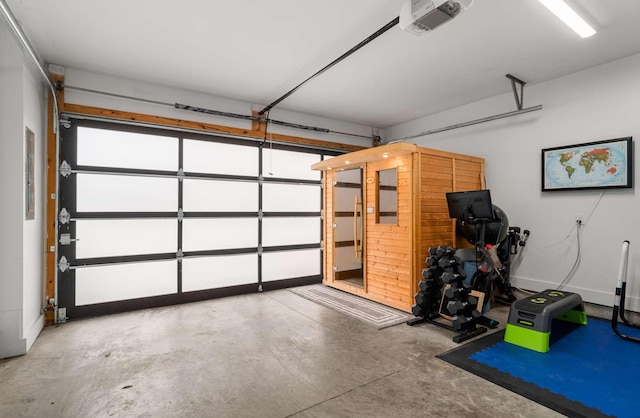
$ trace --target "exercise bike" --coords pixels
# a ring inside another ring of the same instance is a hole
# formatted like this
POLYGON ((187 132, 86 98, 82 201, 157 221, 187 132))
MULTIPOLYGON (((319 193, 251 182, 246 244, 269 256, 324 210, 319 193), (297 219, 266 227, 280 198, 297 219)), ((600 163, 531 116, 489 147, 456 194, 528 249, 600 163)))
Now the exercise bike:
POLYGON ((511 266, 513 259, 518 253, 520 248, 525 246, 530 234, 530 230, 523 230, 519 227, 510 227, 506 214, 498 207, 493 205, 494 218, 482 220, 473 223, 463 220, 458 220, 458 229, 469 242, 475 245, 477 269, 470 279, 471 288, 485 293, 485 301, 492 300, 507 304, 511 303, 517 300, 512 288, 510 281, 511 266))

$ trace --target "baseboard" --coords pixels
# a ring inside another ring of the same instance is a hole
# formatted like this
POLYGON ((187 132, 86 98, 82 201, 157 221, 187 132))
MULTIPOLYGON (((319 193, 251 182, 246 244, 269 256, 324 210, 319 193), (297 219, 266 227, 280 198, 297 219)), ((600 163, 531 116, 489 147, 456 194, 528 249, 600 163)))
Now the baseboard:
MULTIPOLYGON (((582 297, 583 301, 590 303, 608 307, 612 307, 614 302, 615 282, 612 282, 611 292, 607 292, 580 287, 569 284, 562 288, 567 291, 577 293, 582 297)), ((547 282, 542 280, 516 276, 511 276, 511 281, 512 285, 518 288, 535 291, 542 291, 548 289, 555 289, 559 284, 555 282, 547 282)), ((632 296, 625 297, 625 309, 634 312, 640 312, 640 299, 632 296)))
POLYGON ((28 352, 35 341, 44 327, 45 323, 45 315, 41 314, 34 322, 24 335, 26 342, 26 351, 28 352))

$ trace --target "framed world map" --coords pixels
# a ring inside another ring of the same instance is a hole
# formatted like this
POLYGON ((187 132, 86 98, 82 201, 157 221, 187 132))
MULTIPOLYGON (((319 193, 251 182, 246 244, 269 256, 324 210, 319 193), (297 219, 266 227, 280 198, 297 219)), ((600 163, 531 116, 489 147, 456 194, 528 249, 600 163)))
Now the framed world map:
POLYGON ((633 172, 632 137, 607 140, 546 149, 542 149, 542 191, 552 191, 615 188, 632 188, 633 172))

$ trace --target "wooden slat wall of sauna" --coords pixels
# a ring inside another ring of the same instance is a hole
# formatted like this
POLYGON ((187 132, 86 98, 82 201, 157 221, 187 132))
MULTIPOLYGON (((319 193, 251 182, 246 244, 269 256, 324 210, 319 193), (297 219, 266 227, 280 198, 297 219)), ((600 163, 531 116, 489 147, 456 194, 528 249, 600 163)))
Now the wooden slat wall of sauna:
POLYGON ((482 177, 484 176, 483 167, 484 165, 482 161, 464 161, 456 160, 455 183, 455 191, 460 191, 477 190, 482 189, 482 177))
POLYGON ((413 269, 412 221, 413 217, 412 178, 412 154, 408 154, 379 161, 367 163, 366 176, 366 203, 365 208, 367 237, 365 251, 366 292, 369 299, 410 312, 413 301, 412 285, 413 269), (376 172, 397 166, 397 182, 398 220, 397 225, 377 224, 375 213, 366 213, 366 207, 376 207, 376 172))
MULTIPOLYGON (((455 183, 455 191, 464 191, 484 189, 484 160, 478 158, 474 159, 467 159, 463 160, 459 159, 455 159, 455 171, 454 175, 455 183)), ((470 243, 460 235, 456 235, 454 241, 454 246, 457 248, 474 248, 474 245, 470 243)))
POLYGON ((480 158, 445 153, 441 151, 433 152, 423 149, 420 153, 419 173, 420 179, 419 189, 420 213, 416 220, 419 224, 417 241, 418 245, 417 258, 415 265, 416 276, 413 283, 413 292, 417 291, 417 284, 422 277, 421 272, 426 266, 426 261, 429 247, 441 245, 452 246, 460 245, 465 246, 463 242, 457 242, 455 232, 455 222, 449 218, 446 196, 446 192, 474 190, 482 188, 484 184, 484 160, 480 158))
POLYGON ((454 176, 453 157, 433 155, 422 151, 421 155, 420 178, 420 205, 421 209, 420 220, 420 257, 423 264, 429 247, 433 246, 453 244, 453 226, 450 220, 446 198, 446 193, 454 190, 454 176))
POLYGON ((323 220, 324 224, 323 231, 324 256, 323 254, 324 272, 323 281, 326 285, 333 281, 334 277, 333 263, 334 251, 334 230, 333 225, 334 221, 333 214, 333 185, 334 171, 325 171, 322 173, 323 195, 323 220))

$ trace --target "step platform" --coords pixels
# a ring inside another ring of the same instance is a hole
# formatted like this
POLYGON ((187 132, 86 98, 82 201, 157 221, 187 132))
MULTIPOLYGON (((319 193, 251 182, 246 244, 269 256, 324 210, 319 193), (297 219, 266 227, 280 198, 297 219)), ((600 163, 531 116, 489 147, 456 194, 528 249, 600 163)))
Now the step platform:
POLYGON ((570 322, 586 325, 587 319, 583 302, 579 294, 549 289, 523 299, 513 302, 510 308, 509 317, 506 327, 504 341, 513 344, 539 352, 548 353, 552 319, 556 318, 570 322))

